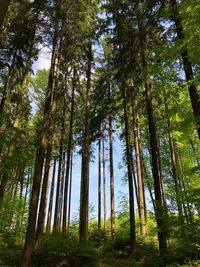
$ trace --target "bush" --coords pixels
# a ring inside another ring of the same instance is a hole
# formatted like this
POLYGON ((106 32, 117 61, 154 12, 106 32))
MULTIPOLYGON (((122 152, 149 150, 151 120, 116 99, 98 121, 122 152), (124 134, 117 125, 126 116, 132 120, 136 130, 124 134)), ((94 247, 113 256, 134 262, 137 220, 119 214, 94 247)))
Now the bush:
POLYGON ((33 265, 36 267, 47 267, 45 266, 52 267, 63 266, 72 267, 70 266, 77 267, 89 267, 98 266, 98 255, 96 250, 90 246, 86 244, 84 246, 80 246, 78 240, 75 238, 71 238, 63 239, 62 236, 57 234, 58 235, 47 236, 43 238, 43 240, 40 252, 33 254, 33 265))

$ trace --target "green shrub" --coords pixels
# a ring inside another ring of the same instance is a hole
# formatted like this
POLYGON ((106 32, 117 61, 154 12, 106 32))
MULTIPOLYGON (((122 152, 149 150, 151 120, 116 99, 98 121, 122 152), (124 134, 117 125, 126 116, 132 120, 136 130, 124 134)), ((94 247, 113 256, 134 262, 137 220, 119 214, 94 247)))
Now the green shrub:
POLYGON ((90 246, 86 244, 84 246, 80 246, 77 238, 71 238, 63 239, 61 235, 53 235, 44 237, 42 244, 41 249, 39 253, 33 255, 33 265, 36 267, 43 267, 49 266, 47 267, 67 266, 80 267, 84 266, 85 267, 89 267, 98 266, 98 255, 96 250, 90 246))

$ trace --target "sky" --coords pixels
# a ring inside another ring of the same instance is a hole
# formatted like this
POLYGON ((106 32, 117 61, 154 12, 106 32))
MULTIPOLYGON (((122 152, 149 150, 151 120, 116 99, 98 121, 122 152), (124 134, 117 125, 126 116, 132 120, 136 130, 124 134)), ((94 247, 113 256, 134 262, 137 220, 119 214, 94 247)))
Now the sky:
MULTIPOLYGON (((120 204, 121 198, 119 197, 124 194, 128 194, 128 184, 124 184, 122 180, 126 171, 125 167, 119 168, 119 164, 122 165, 122 159, 123 149, 122 144, 116 134, 114 134, 113 143, 113 157, 114 167, 115 205, 115 209, 118 210, 120 209, 120 204)), ((81 168, 81 156, 75 153, 74 158, 73 156, 72 194, 71 215, 71 219, 77 220, 79 216, 80 196, 80 190, 81 168)), ((97 218, 98 210, 98 173, 98 147, 97 142, 94 146, 94 157, 90 163, 89 196, 89 201, 90 205, 94 207, 94 213, 90 214, 90 218, 97 218)), ((50 65, 50 49, 46 47, 42 47, 37 61, 34 63, 33 68, 34 74, 39 69, 49 69, 50 65)), ((105 153, 106 157, 106 183, 107 213, 108 218, 110 214, 110 191, 109 184, 110 186, 109 173, 109 152, 108 149, 105 153)), ((103 216, 103 194, 102 196, 102 218, 103 216)), ((108 142, 105 142, 105 149, 109 146, 108 142)), ((32 109, 34 113, 35 108, 34 104, 32 104, 32 109)), ((103 183, 102 185, 102 193, 103 191, 103 183)), ((55 198, 55 191, 54 193, 54 200, 55 198)), ((103 179, 103 173, 102 175, 102 181, 103 179)), ((148 199, 147 201, 147 207, 148 205, 148 199)), ((55 200, 54 203, 55 206, 55 200)))

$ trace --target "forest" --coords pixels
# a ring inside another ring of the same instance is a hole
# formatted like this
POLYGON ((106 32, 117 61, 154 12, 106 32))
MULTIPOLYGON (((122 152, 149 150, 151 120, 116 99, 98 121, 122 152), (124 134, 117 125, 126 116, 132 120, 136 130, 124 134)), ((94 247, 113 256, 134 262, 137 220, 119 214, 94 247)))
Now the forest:
POLYGON ((0 266, 9 267, 121 267, 200 266, 200 75, 200 1, 194 0, 0 0, 0 266))

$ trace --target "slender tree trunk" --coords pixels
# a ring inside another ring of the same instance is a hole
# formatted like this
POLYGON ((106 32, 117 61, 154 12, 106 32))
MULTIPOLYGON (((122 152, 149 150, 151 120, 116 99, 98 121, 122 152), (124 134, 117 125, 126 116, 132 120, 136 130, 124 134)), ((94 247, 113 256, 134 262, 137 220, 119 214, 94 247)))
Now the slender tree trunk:
MULTIPOLYGON (((194 76, 192 67, 192 63, 190 61, 187 48, 185 45, 185 47, 181 54, 183 63, 184 70, 186 78, 186 80, 188 83, 188 88, 194 116, 196 121, 196 125, 199 139, 200 141, 200 95, 199 95, 197 86, 193 80, 194 76)), ((184 30, 183 32, 183 27, 179 12, 177 2, 176 0, 170 0, 170 2, 172 9, 172 17, 174 21, 176 26, 177 38, 180 40, 184 41, 185 39, 184 30)))
POLYGON ((56 165, 56 157, 54 157, 54 164, 52 178, 51 188, 49 202, 48 214, 47 221, 47 233, 49 233, 50 235, 51 227, 52 217, 53 201, 54 188, 55 182, 56 165))
POLYGON ((4 19, 5 17, 9 6, 11 1, 12 0, 1 0, 0 3, 0 32, 4 21, 4 19))
MULTIPOLYGON (((180 173, 178 177, 179 177, 179 183, 180 189, 183 193, 184 191, 184 195, 187 208, 187 210, 186 212, 186 208, 184 208, 185 210, 185 214, 188 214, 189 216, 189 217, 187 220, 188 222, 188 219, 189 219, 190 223, 194 222, 193 221, 193 217, 189 201, 188 200, 188 196, 185 185, 184 178, 184 174, 181 161, 179 153, 176 150, 176 159, 177 165, 179 168, 179 173, 180 173)), ((183 206, 185 207, 185 205, 183 206)))
MULTIPOLYGON (((14 78, 15 71, 15 67, 17 55, 17 50, 15 50, 13 54, 12 62, 10 67, 9 68, 8 76, 5 83, 3 91, 3 95, 1 99, 0 108, 0 116, 3 113, 5 104, 10 90, 12 81, 14 78)), ((1 123, 0 126, 2 125, 1 123)))
POLYGON ((61 43, 60 46, 58 50, 57 59, 57 66, 55 66, 55 70, 56 74, 54 80, 56 80, 54 84, 54 95, 52 99, 51 108, 51 114, 49 120, 49 131, 47 140, 46 157, 44 172, 44 174, 42 184, 42 189, 40 203, 38 220, 36 232, 35 243, 35 251, 39 251, 41 244, 42 236, 44 229, 46 210, 48 194, 48 188, 50 176, 50 172, 52 157, 52 152, 53 140, 55 125, 55 117, 57 101, 56 88, 57 90, 58 85, 59 61, 61 50, 61 43))
POLYGON ((147 57, 145 47, 146 38, 145 31, 143 23, 143 19, 141 15, 140 5, 139 7, 138 25, 139 31, 140 51, 143 70, 145 87, 146 100, 148 120, 149 134, 150 146, 151 150, 152 166, 152 172, 154 181, 155 203, 155 214, 157 223, 158 231, 158 237, 160 253, 164 253, 167 248, 167 242, 165 229, 164 216, 164 211, 162 201, 161 186, 161 180, 159 172, 159 159, 158 152, 159 148, 158 144, 157 135, 154 117, 153 111, 152 100, 152 85, 150 80, 148 80, 147 71, 148 66, 147 65, 147 57))
POLYGON ((23 220, 24 220, 24 216, 26 208, 28 191, 30 180, 30 172, 28 169, 28 174, 27 181, 26 185, 25 190, 24 202, 22 212, 21 224, 21 228, 22 228, 23 220))
POLYGON ((136 180, 135 169, 133 155, 134 149, 132 143, 131 146, 131 156, 130 154, 131 160, 132 172, 134 185, 135 191, 135 195, 137 203, 137 205, 139 213, 139 218, 140 216, 139 203, 138 190, 137 179, 136 180))
POLYGON ((63 230, 62 229, 62 224, 63 212, 63 208, 64 202, 63 204, 64 194, 64 186, 65 174, 66 158, 66 154, 64 151, 63 155, 62 166, 61 186, 60 190, 59 205, 59 214, 58 219, 59 231, 63 230))
POLYGON ((77 74, 76 76, 76 67, 74 67, 72 90, 71 108, 70 113, 70 119, 69 134, 68 138, 67 155, 66 171, 65 176, 64 198, 63 213, 62 231, 63 237, 66 237, 66 233, 67 231, 66 227, 67 221, 67 205, 69 181, 71 157, 72 151, 73 133, 74 115, 75 95, 77 74))
POLYGON ((139 207, 140 225, 140 231, 142 236, 145 237, 147 233, 146 230, 146 220, 145 203, 144 184, 144 179, 142 167, 141 149, 140 132, 139 126, 138 109, 138 105, 136 96, 134 94, 134 98, 132 100, 132 109, 133 119, 134 139, 135 148, 136 160, 137 169, 138 187, 138 200, 139 204, 138 209, 139 207))
POLYGON ((127 163, 128 173, 129 193, 129 203, 130 223, 130 245, 131 249, 134 249, 136 245, 136 240, 135 221, 134 201, 133 185, 132 168, 131 155, 130 136, 129 126, 128 109, 127 98, 127 94, 125 86, 124 81, 122 81, 122 91, 123 97, 124 111, 125 131, 126 147, 127 163))
POLYGON ((164 219, 164 214, 162 202, 162 197, 161 190, 160 186, 161 182, 159 174, 158 152, 157 154, 158 148, 158 144, 156 130, 153 113, 152 100, 151 85, 152 84, 148 81, 145 82, 146 94, 147 109, 148 117, 149 130, 150 138, 151 155, 152 159, 152 172, 154 180, 155 203, 156 208, 155 212, 158 229, 158 237, 160 252, 164 252, 167 248, 166 237, 164 219))
POLYGON ((169 142, 171 158, 171 162, 172 174, 174 182, 176 195, 176 199, 178 210, 180 224, 182 231, 183 229, 184 220, 183 216, 182 205, 180 198, 180 187, 178 179, 177 166, 176 161, 175 144, 173 134, 171 130, 171 125, 169 116, 169 112, 168 105, 165 93, 164 91, 164 99, 165 109, 167 117, 167 121, 168 131, 169 142))
POLYGON ((69 193, 68 208, 68 231, 70 226, 71 212, 71 203, 72 189, 72 185, 73 169, 73 152, 71 152, 71 162, 70 166, 71 164, 70 169, 70 180, 69 189, 69 193))
POLYGON ((107 212, 106 197, 106 175, 105 160, 105 144, 104 129, 102 132, 102 156, 103 172, 103 192, 104 208, 104 231, 106 230, 107 216, 107 212))
POLYGON ((55 234, 58 230, 59 232, 59 209, 60 205, 61 185, 62 174, 63 156, 63 150, 64 132, 64 127, 65 129, 64 122, 64 118, 63 120, 61 130, 61 136, 59 152, 59 163, 58 170, 57 181, 56 198, 55 209, 54 218, 53 231, 55 234))
POLYGON ((36 157, 34 174, 31 198, 29 210, 29 214, 28 225, 26 235, 24 248, 22 262, 22 267, 26 267, 30 266, 32 253, 34 247, 35 241, 35 231, 37 215, 37 210, 39 198, 41 180, 45 154, 47 147, 47 142, 49 130, 49 123, 52 107, 52 102, 54 95, 54 79, 55 63, 57 55, 58 39, 58 25, 56 25, 55 28, 53 46, 50 71, 48 83, 48 88, 45 103, 44 113, 42 123, 42 127, 40 132, 39 141, 36 157))
POLYGON ((101 128, 99 132, 98 150, 98 230, 102 229, 101 228, 101 144, 102 146, 101 141, 101 137, 102 133, 101 132, 101 128))
POLYGON ((88 236, 88 218, 89 196, 89 172, 90 150, 90 100, 91 78, 91 73, 92 51, 92 46, 91 43, 89 48, 88 55, 88 63, 86 77, 87 75, 86 101, 85 99, 85 113, 84 134, 83 148, 82 155, 82 161, 81 182, 80 207, 80 221, 79 232, 80 242, 81 244, 85 242, 87 240, 88 236))
MULTIPOLYGON (((110 169, 110 198, 111 216, 111 239, 114 240, 115 240, 115 206, 114 189, 114 174, 113 157, 113 136, 112 121, 112 117, 110 113, 109 115, 109 151, 110 169)), ((109 90, 109 103, 111 100, 111 96, 110 87, 109 90)))
MULTIPOLYGON (((48 194, 48 187, 50 176, 51 167, 50 169, 51 163, 51 158, 52 154, 51 149, 52 149, 51 144, 48 144, 47 154, 46 157, 45 167, 43 180, 42 189, 40 202, 38 219, 36 233, 35 241, 35 245, 34 249, 35 251, 39 251, 41 245, 42 235, 44 230, 45 218, 46 209, 48 194)), ((51 141, 49 139, 48 143, 51 141)))
MULTIPOLYGON (((23 98, 24 92, 26 88, 28 75, 30 70, 32 54, 33 54, 33 48, 34 42, 32 42, 29 52, 28 59, 26 63, 26 65, 24 73, 23 72, 23 77, 19 86, 18 97, 16 112, 12 127, 13 129, 13 133, 11 137, 10 144, 8 150, 8 155, 11 159, 12 158, 15 152, 15 145, 17 141, 16 129, 20 127, 20 119, 22 115, 23 109, 23 98)), ((10 72, 11 72, 9 76, 6 84, 4 93, 0 106, 0 115, 2 111, 3 112, 4 107, 7 97, 8 91, 10 88, 11 79, 12 75, 11 74, 14 70, 14 63, 16 55, 13 56, 13 61, 10 72)), ((8 179, 8 172, 3 172, 2 177, 2 181, 0 187, 0 210, 1 208, 3 203, 3 199, 8 179)), ((33 37, 35 37, 35 31, 34 32, 33 37)))

